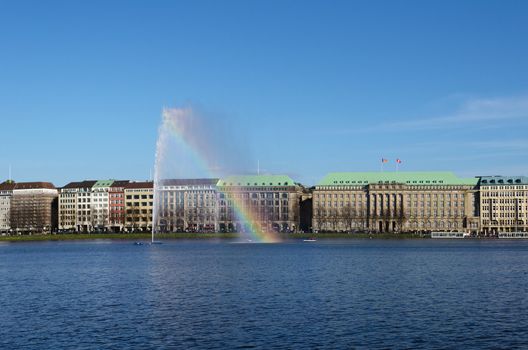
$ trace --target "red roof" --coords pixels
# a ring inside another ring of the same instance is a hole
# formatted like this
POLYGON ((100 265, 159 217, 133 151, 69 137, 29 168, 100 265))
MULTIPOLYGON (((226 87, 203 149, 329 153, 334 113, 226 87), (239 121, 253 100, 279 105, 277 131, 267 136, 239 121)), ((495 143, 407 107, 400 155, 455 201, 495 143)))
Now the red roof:
POLYGON ((131 182, 122 186, 126 189, 136 189, 149 188, 153 188, 153 182, 149 181, 147 182, 131 182))
POLYGON ((11 191, 15 188, 16 184, 14 182, 10 181, 6 181, 2 183, 0 183, 0 191, 11 191))
POLYGON ((56 189, 56 188, 52 183, 48 182, 19 182, 21 183, 7 184, 15 187, 11 188, 14 190, 35 189, 56 189))
POLYGON ((117 187, 124 187, 131 182, 128 180, 115 180, 110 187, 112 188, 117 187))

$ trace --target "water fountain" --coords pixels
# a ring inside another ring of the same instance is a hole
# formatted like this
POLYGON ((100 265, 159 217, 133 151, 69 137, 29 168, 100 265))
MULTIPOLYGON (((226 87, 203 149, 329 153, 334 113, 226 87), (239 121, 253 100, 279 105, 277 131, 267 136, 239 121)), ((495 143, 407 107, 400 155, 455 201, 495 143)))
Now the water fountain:
MULTIPOLYGON (((164 180, 171 179, 220 178, 233 173, 247 173, 249 166, 247 147, 240 139, 240 130, 235 134, 229 126, 234 125, 233 121, 224 117, 214 116, 209 113, 205 113, 190 106, 179 108, 167 108, 163 109, 161 122, 158 131, 158 136, 156 147, 154 174, 154 192, 152 242, 154 242, 154 234, 160 230, 160 217, 161 205, 160 189, 164 180)), ((251 216, 241 203, 235 203, 236 214, 241 222, 247 222, 249 226, 255 226, 251 220, 251 216)))

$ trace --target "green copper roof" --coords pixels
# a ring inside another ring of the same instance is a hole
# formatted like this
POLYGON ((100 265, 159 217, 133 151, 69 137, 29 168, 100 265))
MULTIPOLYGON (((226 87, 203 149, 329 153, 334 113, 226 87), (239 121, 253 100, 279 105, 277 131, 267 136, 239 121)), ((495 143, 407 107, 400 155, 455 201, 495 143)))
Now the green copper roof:
POLYGON ((289 176, 283 175, 243 175, 241 176, 229 176, 218 181, 217 186, 279 186, 293 186, 294 182, 289 176))
POLYGON ((110 187, 114 181, 115 180, 98 180, 93 186, 93 188, 99 188, 106 187, 110 187))
POLYGON ((342 172, 340 173, 329 173, 321 180, 318 186, 335 186, 362 185, 384 183, 401 183, 409 185, 477 185, 478 178, 458 178, 453 172, 342 172))

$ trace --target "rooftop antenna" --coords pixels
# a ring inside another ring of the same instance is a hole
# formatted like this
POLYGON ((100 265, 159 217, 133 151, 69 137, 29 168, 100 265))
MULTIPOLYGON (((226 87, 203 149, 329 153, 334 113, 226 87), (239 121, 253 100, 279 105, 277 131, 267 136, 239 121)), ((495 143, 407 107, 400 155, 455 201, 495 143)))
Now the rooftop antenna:
POLYGON ((8 179, 10 183, 12 180, 12 167, 10 163, 9 165, 9 174, 8 179))

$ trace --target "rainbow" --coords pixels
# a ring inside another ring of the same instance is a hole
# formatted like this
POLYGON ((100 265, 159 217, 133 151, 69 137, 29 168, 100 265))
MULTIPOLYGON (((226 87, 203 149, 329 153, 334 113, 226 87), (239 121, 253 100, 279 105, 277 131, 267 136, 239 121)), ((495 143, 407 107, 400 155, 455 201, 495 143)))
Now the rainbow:
MULTIPOLYGON (((198 138, 192 133, 188 132, 192 125, 194 113, 191 107, 184 108, 163 108, 162 121, 160 126, 158 140, 156 145, 155 176, 156 180, 158 180, 161 159, 163 159, 167 151, 166 146, 169 140, 176 142, 181 149, 185 150, 204 173, 213 178, 219 178, 218 174, 215 174, 214 157, 204 151, 209 149, 206 144, 207 140, 203 138, 198 138)), ((268 232, 265 228, 260 225, 257 214, 244 204, 239 193, 232 191, 223 191, 217 186, 219 192, 223 194, 233 205, 234 213, 238 221, 249 224, 249 229, 248 233, 252 241, 266 243, 271 243, 280 242, 280 238, 275 232, 268 232)))

